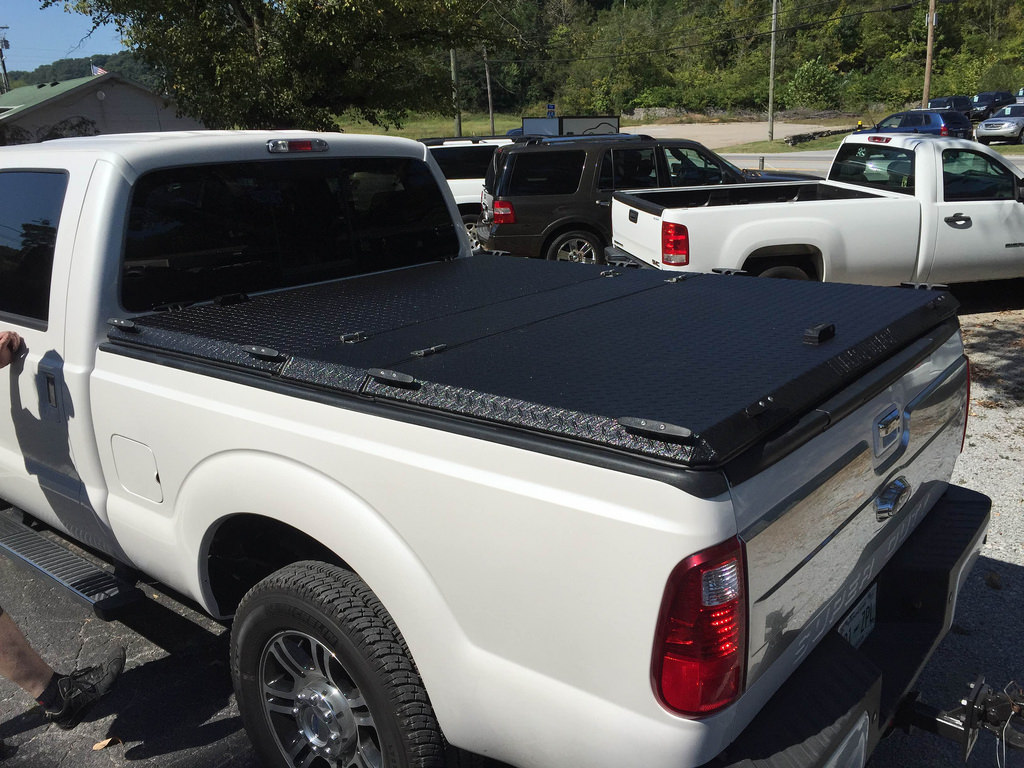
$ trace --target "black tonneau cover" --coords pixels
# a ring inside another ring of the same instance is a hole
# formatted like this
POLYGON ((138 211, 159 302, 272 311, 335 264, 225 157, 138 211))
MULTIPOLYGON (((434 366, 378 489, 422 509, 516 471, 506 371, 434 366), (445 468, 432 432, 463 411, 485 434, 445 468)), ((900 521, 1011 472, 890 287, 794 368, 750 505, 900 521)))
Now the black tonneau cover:
POLYGON ((649 270, 626 270, 483 255, 256 296, 146 315, 111 327, 107 349, 141 348, 254 373, 253 385, 268 377, 305 388, 417 405, 430 410, 606 446, 691 467, 716 467, 805 413, 955 313, 957 302, 948 294, 929 291, 682 273, 675 277, 649 270))

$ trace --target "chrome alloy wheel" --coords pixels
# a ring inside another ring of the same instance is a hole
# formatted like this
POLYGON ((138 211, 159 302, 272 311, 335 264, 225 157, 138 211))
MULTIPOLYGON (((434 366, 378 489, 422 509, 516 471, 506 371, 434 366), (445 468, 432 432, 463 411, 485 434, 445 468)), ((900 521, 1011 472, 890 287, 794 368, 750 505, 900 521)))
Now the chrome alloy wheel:
POLYGON ((383 762, 378 731, 372 714, 359 688, 337 657, 327 646, 309 635, 294 631, 284 631, 275 635, 267 642, 260 659, 259 672, 263 695, 264 714, 270 724, 282 756, 293 768, 316 768, 321 765, 336 768, 382 768, 383 762))
POLYGON ((581 237, 574 237, 568 239, 561 243, 555 254, 556 260, 583 263, 594 263, 597 258, 597 252, 592 242, 585 238, 581 237))

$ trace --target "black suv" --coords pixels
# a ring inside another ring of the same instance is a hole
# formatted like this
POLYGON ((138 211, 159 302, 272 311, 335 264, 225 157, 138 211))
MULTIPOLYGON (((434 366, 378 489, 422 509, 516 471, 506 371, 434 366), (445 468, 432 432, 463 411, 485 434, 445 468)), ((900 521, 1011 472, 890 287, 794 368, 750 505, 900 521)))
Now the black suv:
POLYGON ((481 217, 477 224, 477 234, 482 248, 523 256, 584 262, 601 261, 604 247, 611 242, 611 197, 614 190, 662 187, 675 187, 820 178, 804 174, 773 174, 741 170, 697 142, 675 139, 655 139, 642 135, 616 134, 584 137, 528 137, 496 150, 485 178, 481 217))
POLYGON ((970 112, 970 119, 974 121, 984 120, 1001 107, 1015 102, 1015 96, 1008 91, 993 91, 989 92, 979 92, 972 99, 972 104, 970 112))
POLYGON ((965 117, 969 117, 972 106, 971 97, 960 95, 953 96, 939 97, 933 98, 928 101, 928 109, 939 110, 948 110, 962 113, 965 117))

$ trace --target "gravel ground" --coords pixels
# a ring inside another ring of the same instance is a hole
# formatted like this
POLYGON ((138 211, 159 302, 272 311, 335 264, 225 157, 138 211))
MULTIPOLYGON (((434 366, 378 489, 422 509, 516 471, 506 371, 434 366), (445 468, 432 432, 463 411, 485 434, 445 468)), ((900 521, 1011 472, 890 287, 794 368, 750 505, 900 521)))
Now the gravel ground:
MULTIPOLYGON (((987 494, 993 501, 991 523, 985 547, 961 593, 954 626, 919 679, 922 699, 936 707, 952 707, 967 693, 967 684, 981 674, 991 686, 1000 688, 1014 680, 1024 685, 1024 656, 1020 642, 1024 632, 1024 450, 1024 280, 955 287, 953 292, 962 303, 960 319, 972 369, 971 401, 965 446, 955 469, 952 481, 987 494)), ((909 737, 899 732, 882 742, 871 761, 872 768, 949 767, 963 764, 954 745, 935 736, 909 737)), ((994 737, 982 733, 967 765, 973 767, 998 765, 994 737)), ((1024 766, 1024 751, 1008 752, 1006 766, 1024 766)))

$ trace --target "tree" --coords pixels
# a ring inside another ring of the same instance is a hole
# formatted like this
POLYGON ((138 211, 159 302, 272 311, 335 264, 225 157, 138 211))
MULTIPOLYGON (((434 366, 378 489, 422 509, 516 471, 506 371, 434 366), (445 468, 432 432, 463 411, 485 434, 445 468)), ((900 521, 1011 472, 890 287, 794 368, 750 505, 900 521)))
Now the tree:
POLYGON ((95 23, 114 23, 136 56, 157 71, 162 90, 173 97, 180 110, 214 128, 333 128, 335 115, 352 110, 373 124, 396 125, 408 110, 450 108, 451 90, 444 51, 475 33, 474 0, 184 0, 40 0, 43 7, 56 4, 91 17, 95 23))

